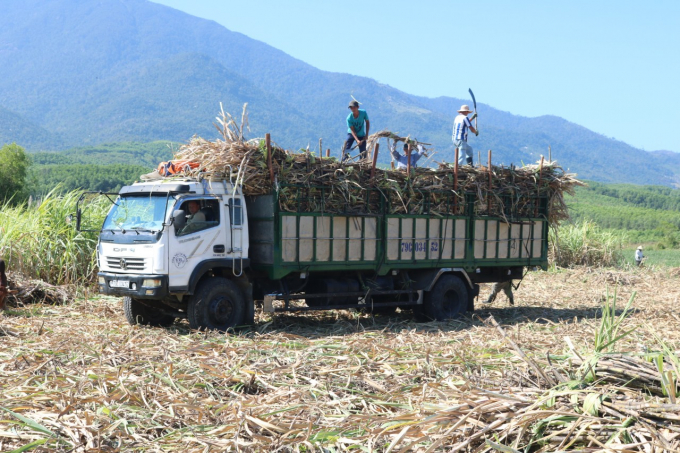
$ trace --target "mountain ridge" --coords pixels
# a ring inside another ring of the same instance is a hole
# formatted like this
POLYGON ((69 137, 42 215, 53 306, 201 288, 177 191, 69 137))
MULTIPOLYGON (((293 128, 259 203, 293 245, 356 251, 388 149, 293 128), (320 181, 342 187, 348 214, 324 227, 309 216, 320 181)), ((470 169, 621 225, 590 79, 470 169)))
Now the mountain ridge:
MULTIPOLYGON (((221 101, 229 112, 240 115, 243 103, 248 103, 252 136, 262 136, 268 131, 279 144, 294 149, 310 145, 314 149, 320 137, 337 156, 345 135, 344 120, 350 93, 362 102, 371 117, 372 131, 387 129, 435 144, 438 160, 452 160, 451 124, 457 108, 468 100, 445 97, 430 98, 409 94, 366 77, 320 70, 271 46, 216 24, 146 0, 101 0, 92 3, 79 0, 6 0, 6 13, 0 21, 0 61, 9 75, 0 81, 0 105, 34 126, 35 131, 12 136, 0 114, 0 138, 24 142, 29 149, 59 149, 110 142, 167 140, 186 141, 196 133, 211 139, 217 134, 212 125, 221 101), (41 140, 31 140, 31 135, 41 135, 41 140)), ((479 103, 480 135, 469 140, 476 151, 493 149, 494 163, 535 162, 552 147, 554 158, 583 177, 600 181, 676 185, 680 183, 680 156, 642 151, 552 115, 529 118, 498 110, 485 103, 479 103)), ((389 162, 389 154, 381 152, 380 163, 389 162)))

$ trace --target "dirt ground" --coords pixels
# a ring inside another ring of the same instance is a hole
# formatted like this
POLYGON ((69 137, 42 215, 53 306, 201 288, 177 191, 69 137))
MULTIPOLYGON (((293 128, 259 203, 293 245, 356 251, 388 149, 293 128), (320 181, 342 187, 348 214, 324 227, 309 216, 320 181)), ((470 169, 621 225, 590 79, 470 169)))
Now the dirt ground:
MULTIPOLYGON (((491 438, 485 434, 492 421, 460 415, 483 395, 517 395, 518 401, 532 398, 533 391, 546 385, 511 343, 542 367, 552 366, 571 351, 587 354, 594 349, 595 333, 601 322, 601 305, 609 293, 622 309, 633 294, 632 312, 620 329, 634 331, 616 343, 616 352, 657 351, 661 340, 674 351, 680 350, 680 271, 636 269, 628 271, 579 269, 529 273, 515 293, 516 306, 510 307, 502 293, 490 307, 478 302, 475 313, 458 320, 439 323, 416 323, 408 312, 383 317, 343 311, 290 315, 257 315, 256 325, 232 335, 192 332, 184 320, 167 329, 127 325, 119 298, 80 298, 63 305, 34 305, 12 308, 0 315, 0 451, 107 451, 449 451, 492 451, 491 438), (503 328, 506 338, 487 320, 491 315, 503 328)), ((478 301, 486 299, 491 285, 484 285, 478 301)), ((629 451, 668 451, 628 447, 629 451)))

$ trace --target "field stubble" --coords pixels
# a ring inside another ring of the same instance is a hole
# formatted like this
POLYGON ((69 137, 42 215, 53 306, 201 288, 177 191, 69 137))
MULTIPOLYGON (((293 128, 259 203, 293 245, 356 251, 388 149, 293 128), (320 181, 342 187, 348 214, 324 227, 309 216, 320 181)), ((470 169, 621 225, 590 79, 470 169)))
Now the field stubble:
MULTIPOLYGON (((133 327, 124 322, 120 300, 108 298, 73 301, 69 304, 20 307, 0 315, 0 405, 4 420, 0 420, 0 452, 31 445, 30 451, 387 451, 569 451, 675 451, 680 444, 675 389, 679 370, 667 361, 663 376, 670 378, 669 395, 655 394, 608 381, 606 369, 599 365, 595 382, 578 372, 578 358, 593 357, 595 333, 602 322, 601 308, 607 289, 617 288, 620 308, 636 290, 631 315, 622 322, 620 333, 636 328, 612 348, 634 358, 662 350, 661 339, 673 352, 680 348, 678 305, 680 301, 680 275, 671 271, 581 269, 529 274, 515 294, 516 306, 511 308, 502 294, 491 307, 480 303, 474 317, 446 323, 415 324, 408 313, 385 318, 345 312, 270 317, 259 315, 255 328, 232 335, 191 332, 183 321, 169 329, 133 327), (491 314, 502 327, 502 332, 488 319, 491 314)), ((640 374, 654 374, 636 362, 640 374)), ((484 288, 479 300, 483 300, 490 288, 484 288)))

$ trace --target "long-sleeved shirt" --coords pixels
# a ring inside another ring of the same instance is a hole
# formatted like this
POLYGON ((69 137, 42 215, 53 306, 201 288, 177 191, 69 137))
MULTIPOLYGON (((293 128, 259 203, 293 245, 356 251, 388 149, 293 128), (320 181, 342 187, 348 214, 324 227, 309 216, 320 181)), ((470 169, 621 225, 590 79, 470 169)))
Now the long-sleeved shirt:
MULTIPOLYGON (((397 169, 408 169, 408 161, 407 156, 400 154, 396 149, 396 142, 390 147, 391 154, 394 159, 397 163, 397 169)), ((411 155, 411 167, 416 169, 417 165, 417 161, 423 156, 424 152, 422 145, 418 145, 416 150, 412 150, 411 155)))
POLYGON ((636 250, 635 255, 635 260, 637 261, 641 261, 644 257, 642 250, 636 250))

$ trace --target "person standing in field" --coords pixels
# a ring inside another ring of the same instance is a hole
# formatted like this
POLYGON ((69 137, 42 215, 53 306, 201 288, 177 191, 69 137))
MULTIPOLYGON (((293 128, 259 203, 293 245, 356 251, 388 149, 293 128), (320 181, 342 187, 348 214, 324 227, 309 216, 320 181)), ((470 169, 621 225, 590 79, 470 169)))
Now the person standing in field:
POLYGON ((359 148, 361 159, 366 159, 366 148, 370 127, 370 122, 366 110, 360 109, 358 101, 354 100, 350 102, 349 107, 348 107, 351 111, 346 120, 348 128, 347 133, 347 138, 343 152, 343 159, 344 161, 356 140, 359 148))
POLYGON ((639 246, 636 251, 635 254, 635 262, 637 266, 640 266, 644 258, 643 252, 641 251, 643 250, 642 246, 639 246))
MULTIPOLYGON (((401 169, 406 170, 408 167, 408 157, 407 159, 408 144, 404 143, 403 147, 404 155, 400 154, 396 149, 397 144, 395 141, 390 148, 390 151, 393 158, 397 163, 397 169, 401 169)), ((417 145, 417 150, 412 150, 410 155, 411 159, 411 168, 417 168, 417 162, 423 155, 428 156, 424 149, 422 145, 417 145)))
POLYGON ((512 282, 513 281, 509 280, 505 282, 499 282, 495 283, 493 287, 492 292, 488 298, 484 303, 491 304, 496 298, 499 293, 503 291, 508 298, 510 305, 514 305, 514 299, 512 291, 512 282))
POLYGON ((468 105, 462 105, 458 112, 460 114, 454 119, 453 128, 452 139, 455 147, 459 149, 459 160, 458 162, 461 166, 466 164, 471 165, 473 164, 473 151, 471 146, 467 144, 468 134, 468 130, 478 136, 478 131, 472 126, 471 121, 467 116, 471 111, 468 105))

